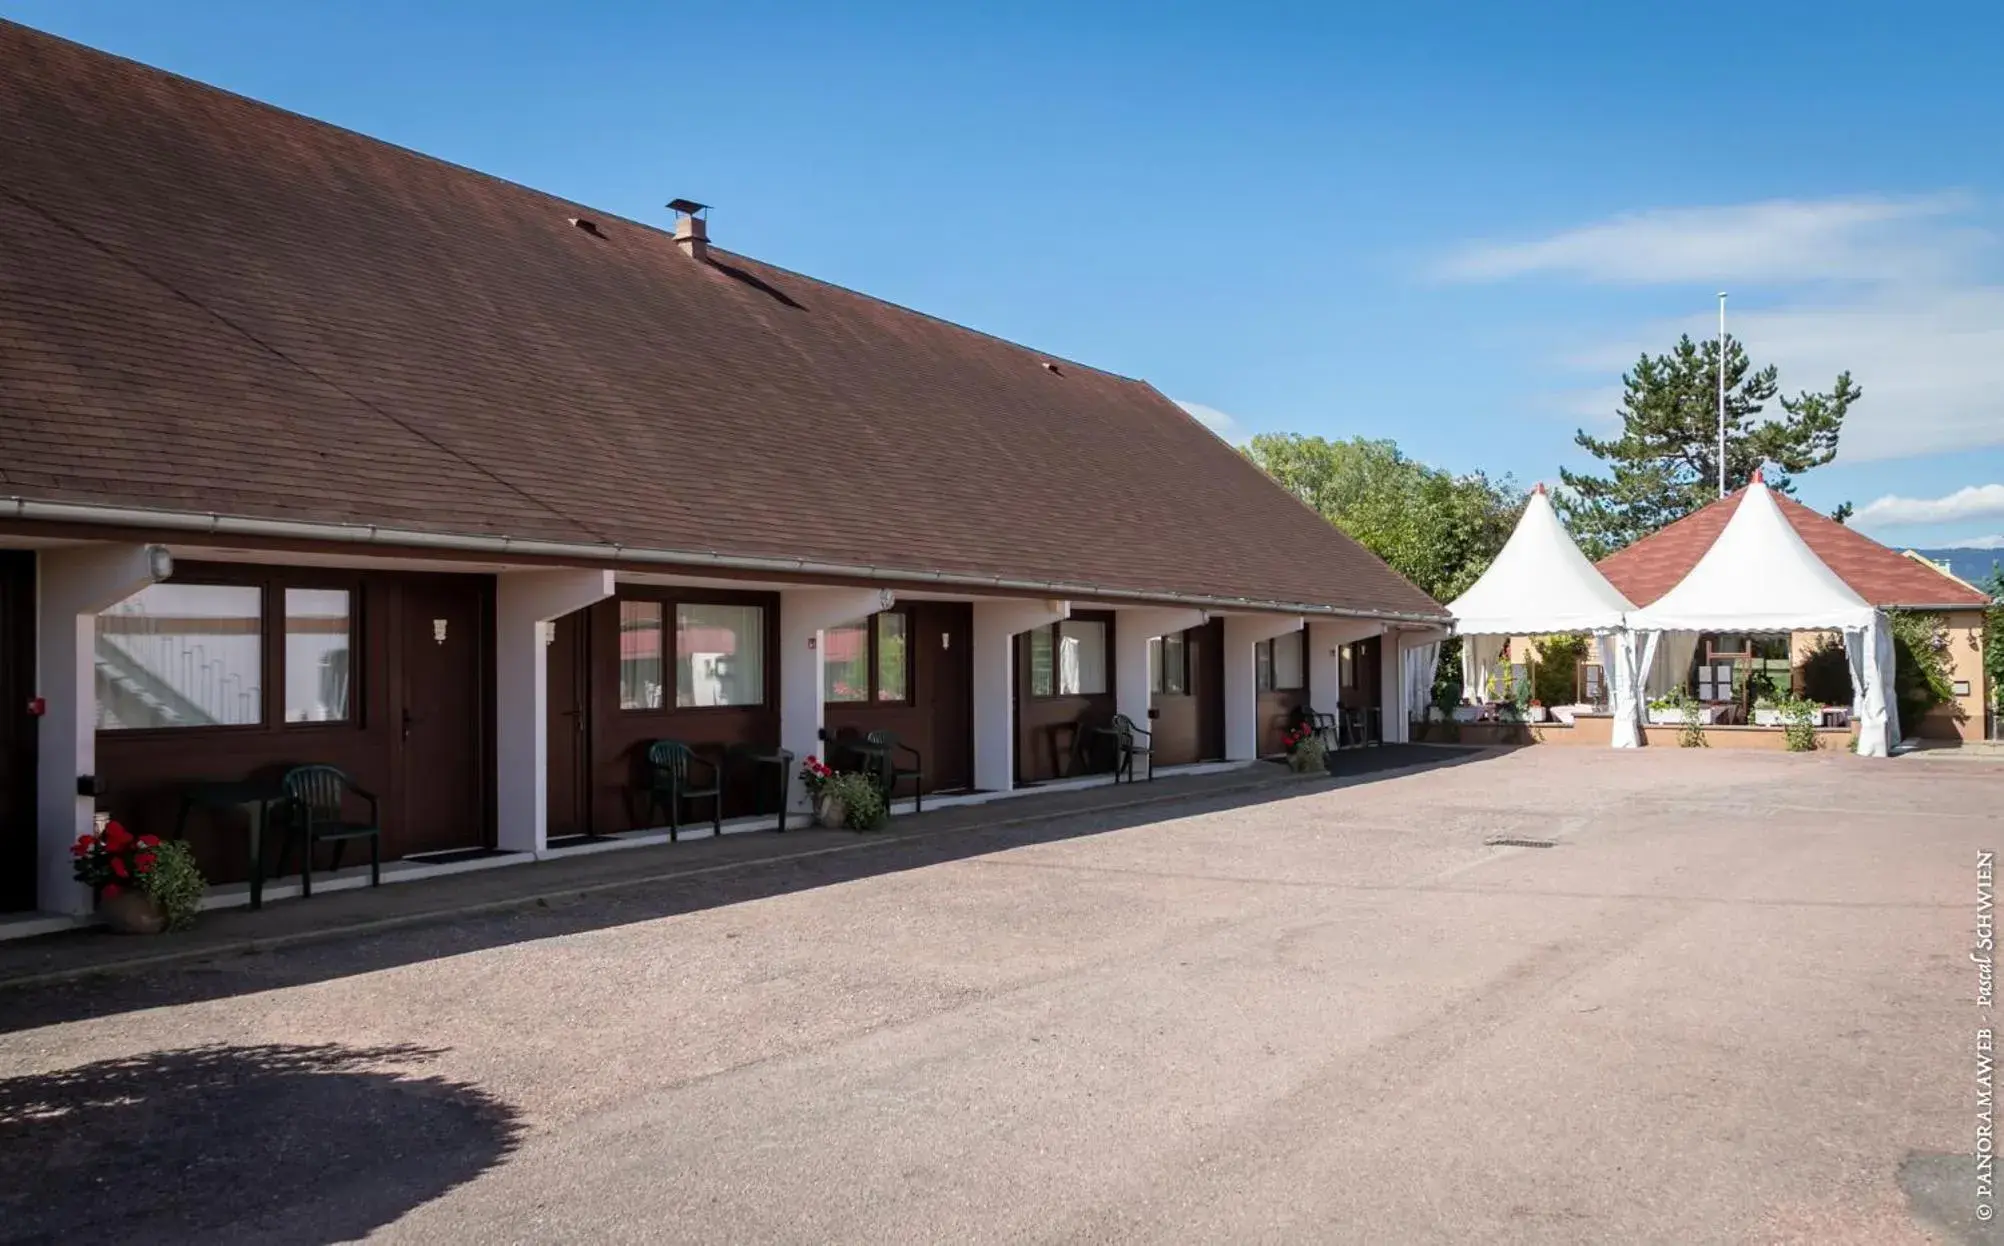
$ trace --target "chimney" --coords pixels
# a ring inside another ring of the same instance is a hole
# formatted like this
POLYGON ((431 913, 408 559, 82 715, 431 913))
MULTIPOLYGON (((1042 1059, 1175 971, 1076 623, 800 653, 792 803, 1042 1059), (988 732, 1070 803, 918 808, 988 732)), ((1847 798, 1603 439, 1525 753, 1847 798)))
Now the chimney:
POLYGON ((699 261, 708 261, 707 206, 687 199, 678 198, 666 205, 676 214, 674 234, 676 245, 692 258, 699 261))

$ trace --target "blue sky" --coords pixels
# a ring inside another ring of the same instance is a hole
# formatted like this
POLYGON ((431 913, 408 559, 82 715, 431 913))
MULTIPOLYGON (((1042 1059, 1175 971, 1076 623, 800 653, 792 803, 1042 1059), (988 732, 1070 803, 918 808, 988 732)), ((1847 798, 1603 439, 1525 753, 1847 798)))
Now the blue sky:
POLYGON ((1995 6, 1788 5, 1362 6, 517 3, 154 3, 135 0, 0 0, 1 15, 609 210, 664 224, 669 197, 708 201, 717 244, 1153 383, 1242 436, 1257 430, 1383 436, 1440 465, 1548 480, 1577 460, 1572 430, 1610 427, 1622 368, 1685 330, 1710 333, 1716 290, 1730 290, 1734 329, 1790 390, 1825 387, 1846 366, 1864 388, 1837 463, 1802 480, 1806 502, 1855 501, 1867 531, 1902 544, 2004 540, 2004 84, 2004 18, 1995 6))

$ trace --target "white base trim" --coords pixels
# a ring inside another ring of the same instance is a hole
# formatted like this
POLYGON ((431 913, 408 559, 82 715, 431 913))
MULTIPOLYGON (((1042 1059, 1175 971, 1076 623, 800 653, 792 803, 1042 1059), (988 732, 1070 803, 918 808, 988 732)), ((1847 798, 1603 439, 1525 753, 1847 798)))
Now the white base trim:
POLYGON ((0 916, 0 942, 35 937, 93 925, 96 921, 95 916, 69 915, 35 911, 0 916))
MULTIPOLYGON (((383 863, 380 876, 384 885, 520 865, 545 860, 669 844, 669 829, 662 827, 619 832, 570 846, 546 849, 541 855, 518 851, 451 863, 436 864, 405 859, 383 863)), ((925 801, 929 809, 983 804, 1013 797, 1112 786, 1113 775, 1095 774, 1013 789, 932 796, 925 801)), ((0 941, 34 937, 98 924, 94 915, 71 916, 39 912, 0 917, 0 941)), ((315 894, 367 888, 370 870, 365 863, 313 874, 315 894)), ((1160 767, 1156 772, 1159 777, 1197 776, 1244 770, 1262 763, 1251 761, 1222 761, 1160 767)), ((210 887, 200 906, 203 911, 249 906, 249 882, 210 887)), ((776 813, 725 820, 722 830, 727 835, 774 830, 776 813)), ((301 894, 297 874, 267 881, 261 893, 265 901, 297 898, 301 894)), ((709 839, 716 834, 709 823, 681 829, 680 840, 709 839)), ((811 829, 811 821, 798 814, 789 816, 789 829, 811 829)), ((893 808, 910 812, 909 798, 900 797, 893 808)))

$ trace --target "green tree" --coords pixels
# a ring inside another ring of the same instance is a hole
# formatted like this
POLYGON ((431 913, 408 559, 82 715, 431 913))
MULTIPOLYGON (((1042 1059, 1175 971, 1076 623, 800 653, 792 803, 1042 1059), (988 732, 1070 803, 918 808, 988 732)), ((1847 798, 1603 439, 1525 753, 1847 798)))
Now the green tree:
POLYGON ((2004 718, 2004 707, 1999 704, 2000 698, 2004 698, 2004 568, 1996 568, 1984 588, 1991 596, 1993 604, 1986 613, 1983 643, 1983 665, 1989 691, 1987 702, 1992 715, 2004 718))
POLYGON ((1259 434, 1243 452, 1264 471, 1437 600, 1451 601, 1475 581, 1507 540, 1522 510, 1524 495, 1507 477, 1497 482, 1480 473, 1458 476, 1409 458, 1390 440, 1335 440, 1291 434, 1259 434))
MULTIPOLYGON (((1621 436, 1604 440, 1579 430, 1575 442, 1609 467, 1608 475, 1561 471, 1570 495, 1560 499, 1571 530, 1590 557, 1602 557, 1716 499, 1718 492, 1718 413, 1719 351, 1717 341, 1696 342, 1684 335, 1669 354, 1653 357, 1645 353, 1624 377, 1621 436)), ((1740 342, 1728 336, 1725 355, 1728 490, 1744 486, 1755 470, 1765 468, 1766 483, 1781 492, 1792 492, 1793 476, 1830 462, 1836 454, 1844 417, 1862 393, 1845 371, 1827 392, 1779 396, 1780 418, 1762 415, 1779 394, 1777 368, 1754 369, 1740 342)))

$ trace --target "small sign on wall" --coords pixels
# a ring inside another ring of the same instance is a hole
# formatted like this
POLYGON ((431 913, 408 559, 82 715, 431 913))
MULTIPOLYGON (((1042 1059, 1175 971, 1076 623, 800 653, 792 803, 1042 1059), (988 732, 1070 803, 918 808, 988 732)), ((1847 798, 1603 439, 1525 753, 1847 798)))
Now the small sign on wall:
POLYGON ((1971 682, 1966 680, 1954 680, 1953 685, 1953 694, 1958 697, 1963 697, 1971 695, 1971 682))

